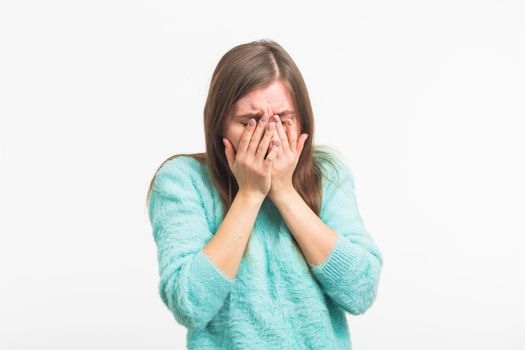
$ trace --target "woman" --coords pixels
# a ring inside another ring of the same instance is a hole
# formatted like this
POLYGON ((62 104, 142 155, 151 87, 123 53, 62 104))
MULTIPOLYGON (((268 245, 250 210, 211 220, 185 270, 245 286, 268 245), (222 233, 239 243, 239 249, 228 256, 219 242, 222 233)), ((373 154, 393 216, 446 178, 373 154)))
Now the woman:
POLYGON ((306 87, 299 70, 291 58, 281 46, 271 40, 262 40, 235 46, 223 56, 213 74, 204 112, 206 153, 182 154, 168 158, 158 169, 148 191, 149 215, 157 248, 160 278, 159 291, 162 300, 173 314, 176 321, 187 328, 187 348, 194 349, 350 349, 352 344, 344 311, 355 315, 364 313, 375 300, 383 261, 380 251, 365 228, 357 206, 352 173, 337 152, 313 146, 314 119, 306 87))

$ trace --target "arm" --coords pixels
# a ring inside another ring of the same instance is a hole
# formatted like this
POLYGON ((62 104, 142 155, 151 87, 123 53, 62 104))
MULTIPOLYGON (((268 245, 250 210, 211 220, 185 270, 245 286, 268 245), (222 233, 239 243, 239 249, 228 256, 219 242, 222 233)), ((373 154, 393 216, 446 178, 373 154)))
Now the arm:
POLYGON ((213 238, 207 243, 203 250, 218 267, 229 277, 233 279, 236 275, 239 267, 256 219, 264 198, 258 198, 238 192, 231 205, 224 219, 213 238))
POLYGON ((323 203, 321 208, 320 217, 315 214, 295 190, 290 190, 276 197, 275 201, 286 223, 300 247, 307 261, 325 293, 331 297, 339 306, 348 312, 355 315, 364 313, 372 304, 376 295, 383 259, 377 247, 365 228, 357 206, 353 177, 349 169, 339 159, 334 158, 339 174, 339 181, 332 183, 338 175, 329 172, 331 166, 327 165, 326 172, 331 181, 327 183, 323 181, 323 203))
POLYGON ((203 329, 216 315, 223 305, 233 285, 235 275, 258 210, 257 203, 250 198, 236 197, 226 217, 215 235, 209 230, 203 206, 192 176, 192 170, 183 158, 175 158, 158 171, 150 197, 149 208, 150 219, 157 248, 160 280, 159 285, 159 293, 163 302, 170 310, 178 322, 189 329, 203 329), (239 222, 244 224, 237 226, 239 222))

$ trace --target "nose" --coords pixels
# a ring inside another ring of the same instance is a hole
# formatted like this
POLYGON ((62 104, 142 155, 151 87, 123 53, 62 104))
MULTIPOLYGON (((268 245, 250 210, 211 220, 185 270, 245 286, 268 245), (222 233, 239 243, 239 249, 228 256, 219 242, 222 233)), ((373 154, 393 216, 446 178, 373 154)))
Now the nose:
POLYGON ((273 121, 273 113, 270 107, 269 106, 265 109, 265 113, 269 116, 269 120, 270 122, 273 121))
POLYGON ((266 105, 267 106, 263 107, 266 114, 271 118, 270 121, 273 121, 273 114, 274 116, 276 114, 276 110, 275 112, 270 104, 266 104, 266 105))

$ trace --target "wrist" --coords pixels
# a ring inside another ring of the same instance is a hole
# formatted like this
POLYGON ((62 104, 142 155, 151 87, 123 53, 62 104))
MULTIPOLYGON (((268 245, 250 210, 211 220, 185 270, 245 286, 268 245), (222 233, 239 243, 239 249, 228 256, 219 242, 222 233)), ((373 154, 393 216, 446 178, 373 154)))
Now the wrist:
POLYGON ((272 193, 271 196, 272 201, 276 204, 280 203, 278 202, 283 202, 288 201, 298 194, 294 187, 292 186, 291 186, 284 189, 279 189, 279 190, 272 193))
POLYGON ((262 204, 266 196, 266 195, 241 191, 238 191, 236 197, 239 197, 241 200, 249 202, 255 204, 262 204))

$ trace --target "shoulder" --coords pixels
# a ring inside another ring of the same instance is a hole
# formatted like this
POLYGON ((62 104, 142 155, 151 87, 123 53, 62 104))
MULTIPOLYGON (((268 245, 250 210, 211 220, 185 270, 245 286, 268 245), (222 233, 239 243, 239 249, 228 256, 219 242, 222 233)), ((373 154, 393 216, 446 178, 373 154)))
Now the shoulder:
POLYGON ((169 174, 190 173, 194 173, 199 171, 202 164, 198 160, 191 156, 184 155, 180 155, 168 160, 159 168, 158 173, 169 174))
POLYGON ((337 189, 343 185, 349 185, 354 188, 354 178, 352 169, 342 153, 332 148, 325 146, 317 149, 315 155, 316 161, 322 176, 322 180, 323 188, 327 189, 335 186, 337 189))
POLYGON ((196 159, 190 156, 181 155, 169 160, 165 161, 156 172, 152 191, 167 193, 175 193, 183 191, 189 191, 198 190, 201 185, 201 181, 199 181, 201 174, 203 165, 196 159))

